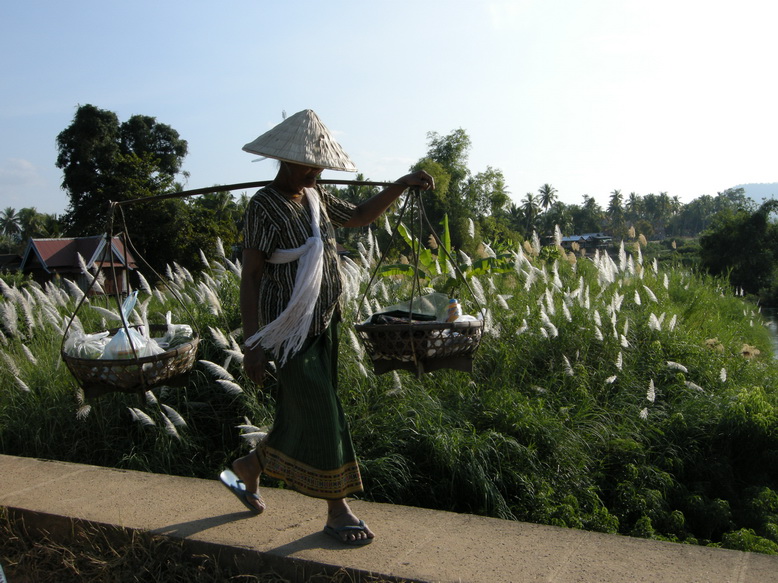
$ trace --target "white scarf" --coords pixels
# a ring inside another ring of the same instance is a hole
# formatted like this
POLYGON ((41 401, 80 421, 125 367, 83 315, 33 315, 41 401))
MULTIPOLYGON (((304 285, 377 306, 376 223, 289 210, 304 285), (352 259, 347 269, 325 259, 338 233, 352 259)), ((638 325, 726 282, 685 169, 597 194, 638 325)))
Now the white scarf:
POLYGON ((290 356, 300 350, 309 332, 317 299, 320 292, 323 269, 323 243, 319 229, 320 203, 317 191, 313 189, 305 189, 311 215, 312 236, 301 246, 295 249, 278 249, 265 261, 275 264, 287 263, 299 259, 294 289, 287 306, 276 319, 266 325, 245 341, 247 347, 252 348, 259 342, 263 347, 274 354, 279 366, 283 365, 290 356))

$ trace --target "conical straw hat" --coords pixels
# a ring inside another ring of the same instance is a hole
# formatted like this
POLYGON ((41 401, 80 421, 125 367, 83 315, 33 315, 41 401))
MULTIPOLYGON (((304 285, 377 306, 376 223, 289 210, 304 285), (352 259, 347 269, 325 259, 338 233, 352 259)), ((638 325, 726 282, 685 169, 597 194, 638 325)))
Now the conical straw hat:
POLYGON ((244 151, 266 157, 304 165, 342 171, 355 172, 357 168, 313 110, 303 110, 289 117, 276 126, 242 148, 244 151))

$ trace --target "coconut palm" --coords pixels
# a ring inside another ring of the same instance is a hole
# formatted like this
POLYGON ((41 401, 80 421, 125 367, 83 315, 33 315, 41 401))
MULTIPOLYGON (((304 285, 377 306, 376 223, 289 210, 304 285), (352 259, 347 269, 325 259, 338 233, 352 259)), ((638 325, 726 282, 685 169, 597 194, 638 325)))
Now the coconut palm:
POLYGON ((0 214, 0 232, 4 235, 11 237, 18 235, 20 228, 20 219, 18 214, 14 208, 10 207, 6 207, 0 214))
POLYGON ((538 203, 542 208, 545 213, 551 205, 552 206, 557 199, 557 190, 552 186, 547 183, 541 186, 538 191, 539 197, 538 203))

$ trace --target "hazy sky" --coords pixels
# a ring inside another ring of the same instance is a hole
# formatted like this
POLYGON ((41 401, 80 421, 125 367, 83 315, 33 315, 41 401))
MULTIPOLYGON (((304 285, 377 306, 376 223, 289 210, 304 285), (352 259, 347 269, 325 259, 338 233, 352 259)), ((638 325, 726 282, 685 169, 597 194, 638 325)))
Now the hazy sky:
MULTIPOLYGON (((586 193, 605 205, 612 190, 642 194, 665 192, 686 201, 742 183, 778 181, 778 104, 776 82, 778 4, 770 0, 504 0, 306 0, 148 1, 25 0, 0 6, 2 85, 0 96, 0 208, 33 206, 42 212, 64 212, 69 199, 59 186, 62 172, 56 168, 55 136, 70 124, 79 103, 114 111, 122 122, 134 114, 149 115, 177 130, 190 146, 183 168, 190 173, 188 189, 272 178, 274 165, 241 151, 241 147, 278 122, 283 111, 315 110, 364 174, 372 180, 395 180, 427 152, 429 131, 444 135, 462 127, 473 141, 468 164, 474 174, 490 166, 502 170, 515 201, 549 182, 565 203, 580 203, 586 193)), ((352 179, 354 174, 326 172, 324 177, 352 179)))

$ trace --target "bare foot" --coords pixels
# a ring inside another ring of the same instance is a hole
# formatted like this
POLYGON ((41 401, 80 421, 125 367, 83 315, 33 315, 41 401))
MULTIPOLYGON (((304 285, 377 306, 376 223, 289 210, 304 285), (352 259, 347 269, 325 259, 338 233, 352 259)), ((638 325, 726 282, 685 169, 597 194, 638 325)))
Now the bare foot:
POLYGON ((266 506, 264 501, 258 493, 261 468, 258 458, 253 451, 251 453, 235 460, 232 464, 232 470, 244 484, 247 492, 257 494, 258 500, 251 497, 246 498, 250 504, 256 507, 259 513, 263 512, 266 506))
POLYGON ((342 542, 349 544, 366 544, 373 539, 375 535, 366 524, 356 517, 344 499, 328 501, 328 511, 327 526, 338 534, 342 542), (356 529, 342 528, 348 526, 361 527, 356 529))

